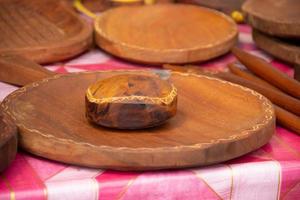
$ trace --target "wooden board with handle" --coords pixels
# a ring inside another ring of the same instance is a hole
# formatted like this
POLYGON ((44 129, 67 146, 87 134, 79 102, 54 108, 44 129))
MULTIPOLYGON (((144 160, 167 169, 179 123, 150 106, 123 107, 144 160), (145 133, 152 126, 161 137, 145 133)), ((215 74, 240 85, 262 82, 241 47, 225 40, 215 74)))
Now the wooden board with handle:
POLYGON ((247 0, 242 7, 243 10, 246 14, 248 23, 255 28, 265 33, 272 35, 284 37, 293 37, 300 38, 300 11, 299 13, 300 7, 300 1, 298 0, 247 0))
POLYGON ((135 73, 155 73, 151 71, 119 71, 110 71, 79 73, 64 75, 56 75, 28 85, 10 94, 1 105, 1 109, 11 117, 19 128, 21 147, 34 154, 47 158, 63 162, 92 167, 97 167, 124 170, 148 170, 170 168, 180 168, 206 165, 225 161, 240 156, 256 149, 267 143, 274 132, 275 126, 275 118, 272 104, 263 96, 249 89, 214 78, 194 74, 162 71, 156 72, 164 77, 168 77, 178 90, 178 112, 176 116, 164 125, 160 127, 135 131, 123 131, 99 127, 91 124, 85 119, 84 98, 85 91, 90 84, 100 79, 118 74, 135 73))
POLYGON ((37 0, 17 1, 19 0, 2 0, 0 3, 0 28, 1 32, 0 43, 0 54, 4 53, 17 54, 39 63, 48 63, 70 58, 81 53, 90 47, 92 40, 92 27, 82 19, 68 6, 66 2, 47 0, 43 1, 37 0))
POLYGON ((132 61, 155 64, 170 63, 188 63, 208 60, 226 53, 237 42, 237 27, 231 18, 217 11, 192 5, 176 4, 165 4, 163 5, 121 7, 109 10, 105 12, 95 20, 95 39, 98 46, 104 50, 118 57, 132 61))

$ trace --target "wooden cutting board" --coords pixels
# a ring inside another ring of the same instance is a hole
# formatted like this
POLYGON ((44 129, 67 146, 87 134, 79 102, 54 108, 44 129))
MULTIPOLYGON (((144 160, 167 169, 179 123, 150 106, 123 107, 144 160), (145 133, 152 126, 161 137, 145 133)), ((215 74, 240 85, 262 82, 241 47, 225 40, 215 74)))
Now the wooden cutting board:
POLYGON ((251 90, 234 84, 217 79, 199 75, 174 72, 157 71, 164 79, 168 76, 178 90, 178 106, 177 115, 164 125, 156 128, 132 131, 126 131, 104 128, 90 124, 85 117, 84 95, 88 86, 98 80, 122 73, 155 73, 148 71, 103 71, 53 76, 26 86, 10 94, 2 103, 0 109, 13 118, 19 129, 21 147, 34 154, 47 158, 63 162, 85 166, 125 170, 148 170, 170 168, 179 168, 206 165, 225 161, 243 155, 260 147, 268 142, 275 130, 275 117, 272 105, 266 98, 251 90))
POLYGON ((178 4, 160 4, 162 5, 144 6, 131 6, 112 9, 105 12, 95 20, 95 40, 99 47, 108 52, 114 55, 131 61, 135 61, 145 63, 153 63, 157 64, 166 63, 188 63, 208 60, 226 53, 237 42, 237 27, 230 17, 217 11, 192 5, 178 4))
POLYGON ((247 0, 242 7, 243 10, 246 14, 248 23, 255 28, 265 33, 278 36, 287 37, 296 37, 300 38, 300 1, 298 0, 247 0))
POLYGON ((17 150, 17 128, 13 121, 8 117, 8 115, 1 112, 0 115, 0 172, 1 172, 14 160, 17 150))
POLYGON ((88 48, 92 42, 92 27, 82 19, 68 6, 66 2, 47 0, 42 1, 38 0, 28 0, 24 1, 14 0, 2 0, 0 3, 0 28, 1 32, 0 43, 0 54, 5 53, 19 54, 29 59, 39 63, 46 63, 58 61, 72 57, 79 54, 88 48))
POLYGON ((298 41, 290 39, 290 40, 286 39, 282 39, 270 36, 256 30, 255 29, 252 33, 253 39, 258 47, 264 50, 274 56, 282 60, 292 63, 300 65, 300 40, 298 41))

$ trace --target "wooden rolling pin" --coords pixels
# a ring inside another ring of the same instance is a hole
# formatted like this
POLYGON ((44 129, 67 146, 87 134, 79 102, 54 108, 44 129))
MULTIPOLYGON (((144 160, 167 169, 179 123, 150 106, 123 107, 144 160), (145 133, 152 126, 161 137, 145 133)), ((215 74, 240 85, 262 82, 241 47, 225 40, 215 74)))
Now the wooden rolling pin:
POLYGON ((232 50, 232 52, 242 64, 243 64, 252 72, 263 79, 267 81, 273 85, 279 88, 285 92, 299 99, 300 99, 300 82, 294 79, 289 77, 289 76, 275 68, 270 64, 261 58, 257 57, 235 47, 232 50))
POLYGON ((278 88, 272 85, 266 81, 262 79, 257 77, 257 76, 251 74, 249 71, 240 69, 240 67, 238 67, 242 64, 236 63, 229 63, 227 66, 233 74, 237 74, 236 75, 246 79, 250 81, 255 82, 255 83, 264 85, 264 86, 277 91, 281 91, 278 88))
POLYGON ((262 94, 268 98, 275 104, 298 115, 300 115, 300 102, 299 100, 279 91, 274 90, 264 86, 262 84, 258 84, 252 81, 245 80, 245 79, 230 73, 224 72, 219 72, 213 73, 205 71, 201 71, 198 67, 191 66, 187 67, 183 67, 172 65, 164 65, 164 69, 169 69, 177 71, 183 71, 185 70, 189 72, 200 73, 205 75, 210 76, 216 77, 231 82, 250 88, 262 94))
POLYGON ((286 94, 279 90, 274 89, 273 86, 261 79, 249 73, 245 72, 237 67, 236 64, 232 63, 228 65, 228 67, 232 73, 237 75, 238 76, 247 80, 254 84, 254 85, 249 86, 251 85, 245 86, 251 88, 257 91, 262 94, 268 98, 275 104, 295 114, 300 116, 300 100, 286 94))
MULTIPOLYGON (((274 105, 277 121, 284 126, 288 127, 295 132, 300 134, 300 117, 297 116, 285 110, 278 106, 274 105)), ((228 67, 232 73, 236 74, 236 75, 258 84, 262 84, 263 86, 272 90, 273 88, 274 90, 273 86, 261 79, 255 76, 248 72, 244 71, 237 67, 235 63, 231 63, 227 65, 229 66, 228 67)), ((278 91, 278 92, 282 93, 283 92, 278 91)))
POLYGON ((297 116, 285 110, 278 106, 274 105, 275 110, 276 118, 279 123, 285 127, 286 127, 291 130, 300 135, 300 117, 297 116))
MULTIPOLYGON (((205 71, 198 68, 200 67, 194 66, 184 66, 186 67, 171 65, 164 65, 163 68, 166 69, 177 71, 184 72, 196 73, 221 79, 234 83, 247 87, 256 91, 262 94, 268 98, 268 96, 273 97, 273 100, 276 100, 280 102, 280 104, 284 104, 284 102, 280 97, 283 95, 277 96, 276 95, 281 93, 272 93, 276 90, 272 90, 263 86, 257 84, 228 72, 213 72, 205 71)), ((282 125, 298 134, 300 134, 300 118, 297 116, 280 107, 275 105, 274 107, 275 109, 277 121, 282 125)), ((274 103, 270 98, 269 99, 274 103)))

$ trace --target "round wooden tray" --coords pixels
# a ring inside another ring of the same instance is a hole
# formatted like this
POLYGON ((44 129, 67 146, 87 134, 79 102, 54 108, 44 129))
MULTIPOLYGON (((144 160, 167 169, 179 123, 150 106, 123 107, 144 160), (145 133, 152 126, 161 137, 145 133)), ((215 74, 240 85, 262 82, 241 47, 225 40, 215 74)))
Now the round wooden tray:
POLYGON ((81 53, 92 45, 92 27, 73 11, 65 2, 49 0, 28 0, 24 1, 14 0, 2 0, 0 3, 0 28, 1 32, 0 43, 0 54, 3 53, 17 54, 39 63, 48 63, 58 61, 72 57, 81 53))
POLYGON ((5 114, 1 112, 0 115, 0 172, 1 172, 14 160, 17 150, 17 128, 11 119, 5 114))
POLYGON ((165 63, 187 63, 203 61, 219 56, 227 52, 236 43, 238 34, 237 27, 230 17, 217 11, 197 6, 181 4, 160 4, 162 5, 144 6, 135 6, 121 7, 109 10, 105 12, 95 20, 96 42, 102 49, 118 57, 137 62, 158 64, 165 63))
POLYGON ((300 1, 298 0, 247 0, 242 7, 243 11, 247 14, 247 21, 255 28, 267 34, 285 37, 296 37, 300 38, 300 1))
POLYGON ((21 146, 26 150, 34 154, 47 158, 59 161, 86 166, 125 170, 144 170, 170 168, 179 168, 206 165, 225 161, 243 155, 260 147, 268 142, 275 130, 275 118, 272 104, 263 96, 249 89, 217 79, 199 75, 174 72, 157 71, 164 78, 168 77, 178 90, 178 110, 176 116, 160 127, 134 131, 109 129, 93 125, 88 122, 85 116, 84 94, 88 86, 98 80, 122 73, 153 73, 149 71, 106 71, 53 76, 26 86, 14 92, 3 101, 1 108, 12 117, 19 128, 21 146))
POLYGON ((253 39, 258 47, 269 53, 275 57, 288 62, 300 65, 300 41, 289 41, 282 39, 270 36, 256 30, 253 30, 252 34, 253 38, 253 39))

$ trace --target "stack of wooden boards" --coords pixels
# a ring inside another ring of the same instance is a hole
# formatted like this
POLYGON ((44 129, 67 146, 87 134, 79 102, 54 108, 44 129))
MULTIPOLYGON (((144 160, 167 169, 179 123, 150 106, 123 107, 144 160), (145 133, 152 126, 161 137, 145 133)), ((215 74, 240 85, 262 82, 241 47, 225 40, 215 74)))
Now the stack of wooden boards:
POLYGON ((280 59, 288 62, 294 64, 298 80, 299 80, 300 56, 300 1, 296 0, 279 0, 275 1, 271 0, 249 0, 244 3, 242 8, 246 15, 246 19, 249 24, 253 27, 253 38, 257 46, 274 56, 280 59))

